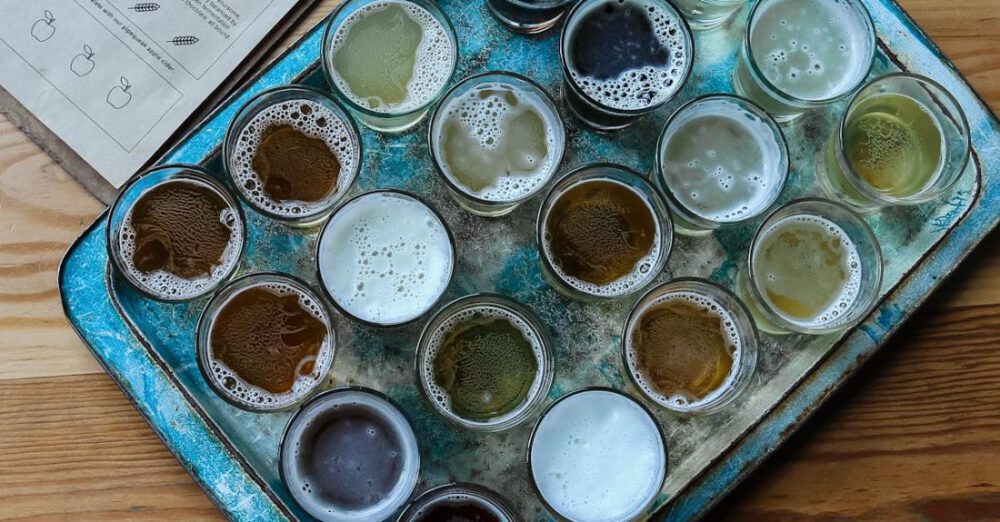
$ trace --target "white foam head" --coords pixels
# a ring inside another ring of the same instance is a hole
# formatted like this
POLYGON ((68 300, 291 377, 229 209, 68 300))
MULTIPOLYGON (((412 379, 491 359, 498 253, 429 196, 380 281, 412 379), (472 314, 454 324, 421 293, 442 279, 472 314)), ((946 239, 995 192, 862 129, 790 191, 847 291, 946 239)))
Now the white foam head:
POLYGON ((278 410, 294 404, 313 391, 328 375, 334 359, 334 336, 330 329, 331 321, 322 307, 312 295, 284 282, 270 281, 250 286, 233 293, 219 306, 218 311, 223 310, 229 302, 244 291, 256 288, 262 288, 281 296, 295 295, 303 309, 327 326, 327 334, 312 361, 315 370, 308 375, 299 375, 294 382, 291 390, 287 393, 277 394, 248 383, 222 361, 211 357, 213 351, 211 343, 210 326, 207 341, 206 367, 218 390, 222 391, 232 400, 251 409, 260 410, 278 410))
POLYGON ((539 399, 542 389, 548 364, 543 349, 543 343, 537 332, 525 319, 506 308, 493 305, 483 304, 464 309, 440 323, 431 335, 424 353, 419 362, 420 380, 428 397, 432 399, 433 406, 446 416, 458 420, 464 424, 480 427, 490 427, 504 424, 521 415, 539 399), (534 352, 538 370, 524 402, 515 409, 503 415, 484 421, 473 421, 461 418, 452 411, 450 395, 438 386, 434 374, 434 361, 444 339, 454 328, 475 315, 507 320, 519 330, 529 342, 534 352))
POLYGON ((870 23, 861 9, 848 0, 768 0, 757 7, 750 36, 750 43, 754 59, 764 76, 774 85, 786 93, 803 100, 819 101, 838 97, 856 87, 868 73, 874 51, 874 35, 870 23))
POLYGON ((536 426, 529 451, 532 477, 542 497, 559 515, 576 522, 616 522, 640 517, 660 492, 667 466, 665 445, 655 420, 636 401, 618 393, 598 389, 584 391, 565 397, 551 407, 536 426))
MULTIPOLYGON (((666 66, 646 66, 623 71, 615 78, 603 79, 585 75, 576 69, 571 58, 567 60, 567 69, 575 85, 589 97, 604 106, 620 110, 640 110, 660 104, 670 99, 682 87, 693 60, 692 42, 680 14, 673 10, 665 9, 661 3, 647 0, 625 0, 646 12, 651 23, 656 37, 660 44, 669 51, 670 60, 666 66)), ((597 10, 605 8, 606 2, 594 2, 590 7, 575 14, 573 19, 582 19, 597 10)), ((609 60, 616 59, 609 55, 609 60)))
POLYGON ((372 192, 351 200, 335 212, 321 234, 318 251, 319 270, 323 283, 335 302, 350 315, 368 322, 384 325, 402 324, 418 317, 431 308, 444 292, 452 276, 454 260, 453 246, 446 226, 434 211, 412 196, 395 192, 372 192))
POLYGON ((350 28, 367 14, 383 10, 392 5, 398 5, 422 29, 422 38, 416 50, 413 74, 406 86, 406 96, 401 102, 388 104, 378 100, 377 106, 371 107, 372 99, 368 97, 362 98, 353 93, 345 79, 331 66, 331 75, 338 88, 356 104, 381 113, 403 113, 416 110, 424 106, 440 93, 452 75, 456 58, 454 48, 456 44, 452 39, 449 32, 435 16, 424 8, 414 3, 404 0, 378 0, 370 3, 349 14, 333 35, 330 55, 324 58, 331 61, 333 57, 342 47, 350 28))
POLYGON ((657 403, 671 410, 684 412, 693 411, 713 402, 735 385, 740 366, 743 351, 736 321, 732 314, 725 306, 706 294, 689 291, 676 291, 666 293, 649 302, 637 316, 636 320, 630 323, 626 334, 625 349, 626 361, 630 373, 646 395, 657 403), (690 397, 679 394, 668 396, 663 394, 647 381, 645 375, 638 367, 636 350, 632 343, 635 329, 645 312, 672 301, 683 301, 693 304, 709 311, 720 318, 727 339, 734 348, 732 366, 728 375, 722 384, 703 398, 692 401, 690 397))
POLYGON ((664 186, 682 210, 704 220, 720 223, 731 223, 748 219, 766 210, 776 199, 783 188, 788 168, 787 151, 775 124, 764 116, 749 111, 732 98, 719 97, 706 99, 686 107, 675 115, 665 130, 660 150, 660 169, 664 186))
MULTIPOLYGON (((647 284, 656 274, 654 269, 660 261, 661 253, 661 245, 664 240, 660 218, 643 195, 633 188, 623 183, 609 179, 601 179, 582 182, 598 181, 605 183, 616 183, 637 194, 649 211, 656 228, 653 242, 649 254, 640 259, 635 265, 633 271, 614 281, 601 285, 596 284, 568 275, 553 259, 552 254, 551 238, 546 224, 546 230, 542 237, 543 252, 549 260, 549 265, 558 277, 569 286, 581 292, 591 295, 602 297, 616 297, 630 293, 647 284)), ((549 212, 544 217, 547 223, 549 212)))
POLYGON ((478 85, 457 97, 446 100, 431 127, 437 138, 431 142, 444 173, 454 184, 465 189, 469 194, 488 201, 503 202, 523 200, 538 192, 554 174, 561 158, 565 140, 562 122, 554 107, 538 92, 500 80, 478 85), (470 136, 476 136, 484 156, 504 145, 512 136, 505 136, 504 130, 507 122, 529 111, 536 113, 543 121, 548 154, 541 158, 529 157, 519 158, 521 164, 529 167, 523 170, 512 171, 499 177, 495 183, 477 191, 470 189, 453 174, 445 158, 442 135, 445 121, 457 121, 470 136), (504 94, 508 94, 516 99, 516 105, 511 103, 504 94), (496 91, 484 97, 485 91, 496 91))
POLYGON ((254 205, 278 215, 292 218, 314 214, 328 208, 349 190, 359 169, 361 158, 361 145, 350 124, 325 105, 309 99, 294 99, 278 102, 265 107, 255 114, 238 133, 231 156, 227 160, 237 188, 254 205), (341 166, 336 188, 327 197, 315 202, 293 201, 274 201, 264 191, 262 181, 253 167, 253 160, 263 138, 269 129, 279 125, 289 125, 308 137, 324 140, 341 166))
MULTIPOLYGON (((169 300, 182 300, 201 295, 209 287, 217 284, 231 272, 239 261, 244 236, 243 231, 243 222, 236 210, 228 206, 221 211, 219 221, 227 225, 230 231, 230 239, 222 254, 221 261, 212 267, 210 276, 186 279, 164 270, 156 270, 146 273, 136 268, 134 261, 136 246, 136 233, 132 225, 132 217, 135 203, 132 204, 123 220, 118 238, 119 251, 129 278, 153 294, 169 300)), ((191 179, 167 181, 165 184, 179 183, 196 185, 210 190, 224 202, 228 201, 217 189, 206 183, 191 179)), ((162 184, 150 188, 146 191, 162 186, 162 184)), ((136 199, 136 203, 142 199, 143 195, 136 199)))
MULTIPOLYGON (((812 328, 822 328, 838 321, 841 314, 851 308, 860 293, 862 274, 860 255, 856 246, 847 233, 834 222, 820 216, 804 214, 788 216, 774 223, 761 233, 756 245, 766 245, 771 237, 779 234, 788 227, 798 227, 804 224, 813 226, 838 239, 846 255, 844 265, 848 271, 848 279, 844 283, 837 297, 833 299, 828 307, 809 319, 782 314, 783 319, 801 327, 812 328)), ((764 277, 771 281, 779 280, 782 274, 768 273, 758 273, 755 277, 764 277)), ((760 268, 760 264, 755 261, 761 248, 754 246, 755 266, 760 268)), ((780 307, 770 306, 776 312, 780 312, 780 307)))

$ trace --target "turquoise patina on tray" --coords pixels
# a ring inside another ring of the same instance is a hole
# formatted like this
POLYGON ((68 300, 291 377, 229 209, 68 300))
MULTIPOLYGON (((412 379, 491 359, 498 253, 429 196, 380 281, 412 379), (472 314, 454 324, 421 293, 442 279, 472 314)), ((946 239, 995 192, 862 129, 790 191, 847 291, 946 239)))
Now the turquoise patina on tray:
MULTIPOLYGON (((868 0, 879 33, 880 50, 872 76, 901 68, 933 77, 953 92, 968 114, 975 149, 974 160, 961 184, 944 201, 869 217, 887 254, 883 301, 863 325, 839 337, 764 337, 759 372, 747 392, 731 407, 708 417, 682 418, 660 413, 670 447, 671 471, 657 505, 657 518, 690 519, 705 511, 771 452, 882 344, 1000 219, 996 173, 1000 170, 998 123, 958 74, 894 2, 868 0)), ((185 467, 229 517, 244 520, 303 518, 278 479, 275 461, 279 436, 290 413, 254 414, 239 411, 215 396, 198 373, 193 346, 194 325, 206 300, 171 306, 146 300, 109 272, 104 240, 106 220, 103 216, 76 242, 64 260, 59 279, 68 318, 105 367, 185 467)), ((504 292, 534 308, 553 331, 556 347, 556 379, 551 398, 588 384, 628 388, 619 361, 620 328, 634 298, 610 304, 582 304, 562 299, 547 287, 541 275, 533 234, 538 198, 498 221, 476 218, 459 209, 438 180, 426 152, 426 123, 410 134, 388 137, 364 130, 365 160, 355 193, 374 188, 402 188, 426 196, 445 217, 458 242, 459 268, 445 299, 480 291, 504 292)), ((411 367, 420 324, 392 332, 372 330, 343 319, 339 321, 340 345, 328 385, 361 384, 382 389, 399 402, 412 418, 423 448, 424 464, 420 490, 456 479, 489 485, 513 500, 529 520, 548 518, 528 486, 524 455, 529 425, 501 434, 466 434, 444 423, 421 399, 411 367)), ((729 74, 735 61, 745 9, 737 21, 715 32, 697 33, 695 70, 680 95, 665 108, 618 135, 604 136, 582 131, 561 106, 567 124, 568 152, 560 172, 594 161, 612 161, 652 174, 656 137, 667 116, 678 105, 702 93, 731 91, 729 74)), ((487 16, 483 1, 442 0, 456 27, 462 52, 458 76, 501 68, 531 76, 557 96, 561 80, 554 32, 536 39, 512 35, 487 16)), ((229 122, 242 102, 263 89, 296 81, 325 87, 316 69, 322 31, 314 30, 179 144, 162 162, 201 163, 222 178, 218 149, 229 122)), ((312 254, 316 231, 293 231, 247 209, 251 237, 241 273, 272 269, 298 274, 315 284, 312 254)), ((679 238, 663 279, 697 274, 730 285, 756 222, 741 228, 699 239, 679 238)), ((817 193, 812 181, 815 156, 828 136, 843 103, 783 126, 790 143, 793 175, 781 201, 817 193)))

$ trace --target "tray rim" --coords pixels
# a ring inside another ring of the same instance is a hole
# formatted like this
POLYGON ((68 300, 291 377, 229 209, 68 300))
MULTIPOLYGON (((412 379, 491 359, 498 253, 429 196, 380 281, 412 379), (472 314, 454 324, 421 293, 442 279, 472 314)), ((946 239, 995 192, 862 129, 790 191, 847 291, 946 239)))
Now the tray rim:
MULTIPOLYGON (((987 198, 994 208, 1000 208, 1000 202, 985 180, 984 166, 974 148, 973 157, 980 183, 968 206, 943 235, 902 276, 861 324, 844 333, 822 358, 734 441, 672 497, 658 505, 652 519, 699 519, 737 486, 821 408, 922 307, 924 303, 971 253, 1000 223, 1000 215, 993 217, 988 212, 987 198), (905 307, 895 306, 912 293, 915 298, 905 307), (971 235, 956 234, 960 229, 976 227, 971 235), (940 276, 927 272, 936 266, 944 269, 940 276), (887 307, 897 311, 886 320, 887 307), (973 219, 986 212, 981 220, 973 219), (955 251, 947 257, 945 250, 955 251), (729 465, 734 459, 739 466, 729 465)), ((127 327, 130 338, 126 342, 138 344, 193 411, 211 439, 224 447, 232 465, 257 488, 276 514, 285 519, 294 520, 294 514, 273 494, 211 417, 190 396, 111 293, 110 268, 106 263, 103 276, 111 305, 127 327)), ((237 511, 197 471, 193 457, 169 442, 164 435, 165 428, 155 422, 95 348, 70 313, 63 283, 67 262, 79 245, 105 222, 108 210, 104 209, 67 249, 59 264, 57 276, 63 310, 71 326, 119 389, 212 502, 229 518, 237 517, 237 511)), ((181 152, 191 139, 223 114, 238 97, 252 95, 252 91, 244 90, 322 31, 325 17, 279 55, 263 65, 261 71, 247 78, 240 88, 222 100, 214 111, 184 134, 153 165, 181 152)), ((1000 121, 978 91, 896 0, 866 0, 884 5, 898 16, 898 21, 933 55, 937 62, 951 70, 970 92, 994 130, 1000 129, 1000 121)), ((903 68, 896 55, 879 40, 879 45, 893 63, 903 68)), ((218 152, 214 146, 204 157, 209 159, 218 152)), ((309 73, 311 65, 290 80, 309 73)))

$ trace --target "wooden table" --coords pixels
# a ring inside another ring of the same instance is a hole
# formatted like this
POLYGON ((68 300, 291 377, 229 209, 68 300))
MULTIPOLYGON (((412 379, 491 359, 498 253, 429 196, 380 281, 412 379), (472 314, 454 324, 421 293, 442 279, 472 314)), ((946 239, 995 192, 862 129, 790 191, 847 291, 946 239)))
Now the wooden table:
MULTIPOLYGON (((1000 520, 1000 243, 994 233, 923 310, 832 402, 716 511, 711 518, 776 520, 808 517, 825 518, 956 520, 1000 520)), ((219 513, 169 453, 74 334, 62 314, 56 281, 56 268, 67 247, 104 208, 20 132, 0 116, 0 519, 219 519, 219 513)), ((902 4, 956 64, 996 112, 1000 106, 1000 0, 902 0, 902 4)), ((337 0, 328 0, 301 25, 300 32, 316 23, 337 0)))

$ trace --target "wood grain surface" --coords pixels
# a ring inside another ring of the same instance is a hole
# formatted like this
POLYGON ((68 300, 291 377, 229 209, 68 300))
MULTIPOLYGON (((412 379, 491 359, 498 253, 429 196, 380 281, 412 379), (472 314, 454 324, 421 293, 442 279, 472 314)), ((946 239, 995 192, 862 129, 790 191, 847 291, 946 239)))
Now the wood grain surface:
MULTIPOLYGON (((994 233, 918 315, 842 392, 708 518, 739 520, 849 519, 870 520, 1000 520, 1000 242, 994 233)), ((65 249, 103 208, 11 124, 0 117, 0 520, 215 520, 221 517, 83 346, 62 315, 56 284, 56 268, 65 249)), ((1000 0, 902 0, 902 4, 957 65, 996 113, 1000 104, 1000 0)), ((300 25, 300 33, 320 20, 337 1, 326 0, 300 25)))

